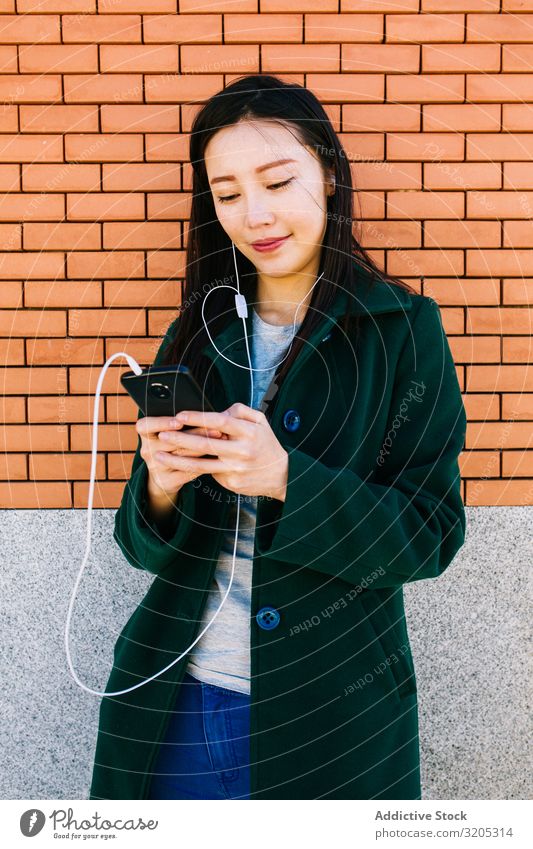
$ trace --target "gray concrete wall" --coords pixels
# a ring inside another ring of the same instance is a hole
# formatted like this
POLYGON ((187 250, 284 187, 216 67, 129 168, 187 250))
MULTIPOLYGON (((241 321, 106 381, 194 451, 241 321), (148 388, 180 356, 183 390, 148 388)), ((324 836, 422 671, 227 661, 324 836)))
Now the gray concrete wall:
MULTIPOLYGON (((531 797, 526 725, 531 679, 527 649, 529 621, 528 575, 532 558, 533 510, 527 507, 467 508, 467 540, 442 578, 414 583, 405 588, 406 607, 418 682, 423 789, 424 799, 515 799, 531 797)), ((3 718, 0 743, 3 756, 0 797, 4 799, 87 799, 97 732, 99 699, 82 691, 69 675, 64 646, 64 625, 72 589, 85 551, 87 513, 82 510, 2 510, 1 515, 1 546, 3 565, 0 573, 2 606, 0 646, 3 682, 0 707, 3 718)), ((112 538, 114 510, 93 510, 93 540, 91 554, 75 606, 71 650, 78 676, 94 689, 103 690, 110 670, 115 640, 123 624, 144 595, 153 577, 130 567, 112 538)))

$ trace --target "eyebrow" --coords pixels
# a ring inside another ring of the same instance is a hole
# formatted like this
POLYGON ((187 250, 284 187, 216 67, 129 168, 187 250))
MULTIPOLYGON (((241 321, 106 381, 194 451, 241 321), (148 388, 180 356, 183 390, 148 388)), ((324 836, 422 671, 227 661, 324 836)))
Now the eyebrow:
MULTIPOLYGON (((255 169, 257 174, 277 165, 281 165, 292 162, 296 162, 298 160, 290 159, 283 159, 281 160, 277 160, 273 162, 262 165, 255 169)), ((210 181, 210 185, 220 182, 227 181, 235 181, 235 175, 226 175, 217 177, 210 181)))

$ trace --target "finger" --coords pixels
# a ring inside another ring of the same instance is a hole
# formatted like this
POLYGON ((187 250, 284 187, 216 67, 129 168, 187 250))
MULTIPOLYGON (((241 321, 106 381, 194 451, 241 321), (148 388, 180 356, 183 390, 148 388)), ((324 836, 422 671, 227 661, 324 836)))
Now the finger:
POLYGON ((154 436, 164 430, 172 430, 181 429, 184 425, 180 422, 176 422, 175 417, 161 416, 156 417, 152 416, 139 418, 136 423, 136 429, 139 435, 150 437, 154 436))
POLYGON ((264 413, 240 402, 236 402, 228 408, 227 412, 236 418, 239 419, 259 424, 263 423, 265 419, 264 413))
POLYGON ((203 425, 209 428, 215 428, 228 435, 238 437, 248 432, 249 425, 233 416, 228 412, 223 413, 213 412, 191 411, 183 411, 176 415, 177 420, 183 423, 200 426, 203 425))
POLYGON ((219 459, 190 458, 158 451, 155 456, 158 461, 166 465, 171 469, 186 472, 196 472, 197 474, 217 472, 235 472, 239 473, 245 471, 244 465, 237 462, 229 463, 219 459))
POLYGON ((236 451, 236 441, 231 441, 199 435, 194 435, 190 432, 176 433, 166 432, 160 433, 160 440, 166 445, 170 446, 171 450, 178 448, 184 450, 188 450, 202 454, 207 453, 228 456, 236 451))

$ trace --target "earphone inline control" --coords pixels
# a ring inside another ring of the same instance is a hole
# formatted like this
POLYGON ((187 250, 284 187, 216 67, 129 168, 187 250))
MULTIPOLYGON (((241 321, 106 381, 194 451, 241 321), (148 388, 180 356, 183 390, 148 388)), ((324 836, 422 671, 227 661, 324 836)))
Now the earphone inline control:
MULTIPOLYGON (((234 575, 236 550, 238 537, 241 495, 238 493, 235 537, 230 581, 220 604, 212 617, 190 646, 170 663, 158 672, 132 687, 113 692, 97 691, 85 685, 78 677, 73 667, 69 645, 69 633, 73 607, 79 585, 90 552, 92 521, 92 507, 93 503, 97 453, 97 436, 99 412, 99 399, 104 378, 109 365, 117 358, 124 357, 136 375, 140 375, 143 370, 135 360, 125 352, 117 352, 107 359, 102 369, 97 383, 93 416, 93 435, 90 480, 88 499, 88 515, 85 554, 72 593, 68 609, 65 627, 65 651, 70 672, 75 682, 88 693, 99 696, 113 697, 128 693, 148 683, 161 675, 177 663, 198 641, 213 622, 224 604, 232 584, 234 575)), ((218 350, 210 334, 204 316, 205 299, 215 290, 212 289, 208 292, 202 303, 202 319, 210 340, 219 355, 232 364, 241 368, 248 368, 251 380, 250 407, 253 400, 253 371, 263 371, 271 369, 256 369, 252 367, 245 320, 248 315, 246 298, 241 294, 234 243, 232 242, 233 257, 236 275, 237 287, 224 284, 213 288, 217 289, 225 287, 236 291, 235 304, 238 315, 243 321, 248 362, 248 367, 244 366, 231 360, 218 350)), ((306 294, 297 305, 293 322, 293 337, 287 352, 277 365, 270 367, 275 369, 288 357, 293 343, 297 311, 309 293, 306 294)), ((323 275, 323 271, 311 288, 311 292, 323 275)))

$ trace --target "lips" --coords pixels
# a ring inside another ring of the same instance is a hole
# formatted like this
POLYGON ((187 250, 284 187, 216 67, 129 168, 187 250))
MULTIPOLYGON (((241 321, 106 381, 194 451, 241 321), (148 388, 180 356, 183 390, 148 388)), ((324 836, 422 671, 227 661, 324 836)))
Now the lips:
POLYGON ((275 239, 259 241, 252 243, 252 247, 257 250, 262 252, 274 249, 285 242, 290 236, 286 236, 275 239))

